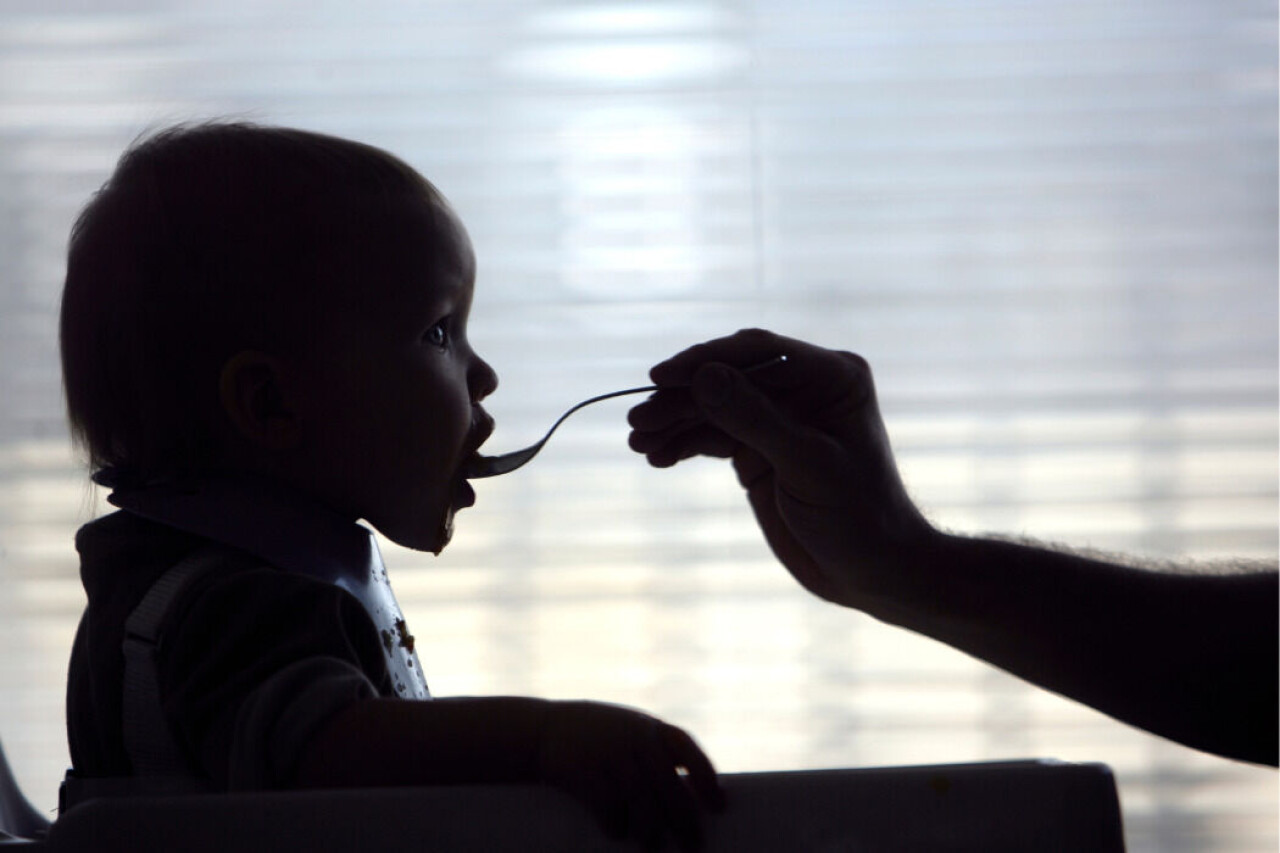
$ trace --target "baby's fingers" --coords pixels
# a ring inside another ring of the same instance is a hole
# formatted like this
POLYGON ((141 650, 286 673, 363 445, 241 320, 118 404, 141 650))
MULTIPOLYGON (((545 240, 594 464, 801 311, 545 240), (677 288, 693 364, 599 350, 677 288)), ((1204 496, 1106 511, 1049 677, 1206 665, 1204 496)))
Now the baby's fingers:
POLYGON ((674 759, 676 765, 685 769, 687 773, 686 781, 703 805, 714 811, 722 811, 725 806, 725 796, 712 763, 690 735, 680 728, 663 723, 661 737, 667 749, 674 759))
POLYGON ((723 804, 723 798, 711 763, 688 734, 676 727, 658 722, 648 731, 647 746, 638 755, 649 782, 649 790, 639 799, 649 807, 650 797, 657 814, 650 816, 648 807, 643 810, 645 820, 659 819, 681 849, 687 851, 700 849, 703 839, 701 804, 718 810, 723 804), (682 778, 678 773, 682 768, 689 774, 682 778))
POLYGON ((661 820, 661 829, 670 834, 682 851, 690 851, 700 849, 703 838, 701 822, 702 817, 693 793, 677 773, 668 753, 655 751, 645 755, 643 760, 652 785, 651 793, 656 813, 651 819, 655 821, 661 820))

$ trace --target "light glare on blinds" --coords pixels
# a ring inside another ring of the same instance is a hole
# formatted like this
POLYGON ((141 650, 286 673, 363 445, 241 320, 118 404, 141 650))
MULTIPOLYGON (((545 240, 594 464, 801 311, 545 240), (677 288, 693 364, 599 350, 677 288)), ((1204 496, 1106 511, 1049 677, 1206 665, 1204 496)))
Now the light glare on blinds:
MULTIPOLYGON (((61 414, 54 324, 67 232, 75 213, 142 129, 225 114, 351 136, 400 154, 443 189, 467 224, 480 259, 471 338, 503 380, 489 407, 499 421, 490 449, 523 447, 574 401, 643 382, 648 366, 689 344, 756 325, 868 356, 909 489, 938 524, 963 532, 1000 531, 1164 560, 1277 555, 1277 256, 1276 7, 1258 2, 836 2, 364 2, 109 0, 75 11, 70 3, 11 0, 0 11, 0 400, 0 639, 0 736, 29 796, 47 810, 67 760, 61 713, 66 656, 82 601, 71 538, 77 525, 107 508, 71 460, 61 414)), ((525 471, 479 484, 479 505, 459 516, 456 542, 439 560, 386 545, 387 559, 435 694, 510 693, 597 698, 641 706, 692 730, 724 771, 1044 757, 1108 762, 1120 781, 1130 850, 1262 850, 1276 847, 1276 776, 1174 747, 1002 675, 945 648, 809 599, 770 558, 726 466, 703 461, 655 472, 625 448, 625 401, 581 412, 525 471)))

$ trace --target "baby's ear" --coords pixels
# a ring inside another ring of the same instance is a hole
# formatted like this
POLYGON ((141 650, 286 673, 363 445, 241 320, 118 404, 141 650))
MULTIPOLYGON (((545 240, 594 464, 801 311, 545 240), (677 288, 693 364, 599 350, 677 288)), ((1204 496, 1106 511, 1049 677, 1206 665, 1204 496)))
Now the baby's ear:
POLYGON ((225 363, 220 374, 220 397, 222 408, 238 433, 254 445, 273 450, 284 450, 294 447, 298 441, 298 426, 296 416, 288 396, 287 368, 280 359, 258 351, 246 350, 236 354, 225 363))

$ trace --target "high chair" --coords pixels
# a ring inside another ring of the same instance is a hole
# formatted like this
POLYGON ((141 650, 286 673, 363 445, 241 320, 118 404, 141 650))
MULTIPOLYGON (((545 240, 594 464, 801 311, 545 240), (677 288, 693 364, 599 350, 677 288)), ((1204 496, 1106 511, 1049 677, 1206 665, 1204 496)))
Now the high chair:
POLYGON ((12 773, 0 742, 0 845, 17 845, 40 838, 48 831, 50 824, 31 804, 22 793, 12 773))
MULTIPOLYGON (((830 853, 837 850, 891 853, 1123 853, 1125 846, 1114 780, 1106 766, 1035 760, 986 764, 721 774, 729 809, 706 819, 704 853, 830 853)), ((468 853, 560 853, 565 850, 614 853, 639 850, 634 842, 608 840, 578 801, 553 788, 513 785, 301 791, 96 798, 68 809, 31 853, 274 853, 281 850, 305 850, 309 853, 418 853, 424 849, 468 853)))

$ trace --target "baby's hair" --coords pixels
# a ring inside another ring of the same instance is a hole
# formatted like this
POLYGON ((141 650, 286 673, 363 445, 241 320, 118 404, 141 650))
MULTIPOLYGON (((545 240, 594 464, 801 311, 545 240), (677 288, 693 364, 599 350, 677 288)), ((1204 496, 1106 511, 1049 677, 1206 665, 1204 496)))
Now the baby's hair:
POLYGON ((440 218, 446 203, 424 178, 396 157, 365 144, 300 130, 219 121, 168 128, 136 142, 122 156, 113 175, 80 214, 71 232, 60 320, 60 345, 66 406, 73 440, 87 452, 90 473, 100 485, 133 485, 198 475, 220 465, 218 374, 226 359, 242 348, 273 350, 318 334, 307 317, 329 316, 358 301, 370 250, 391 215, 413 208, 440 218))

